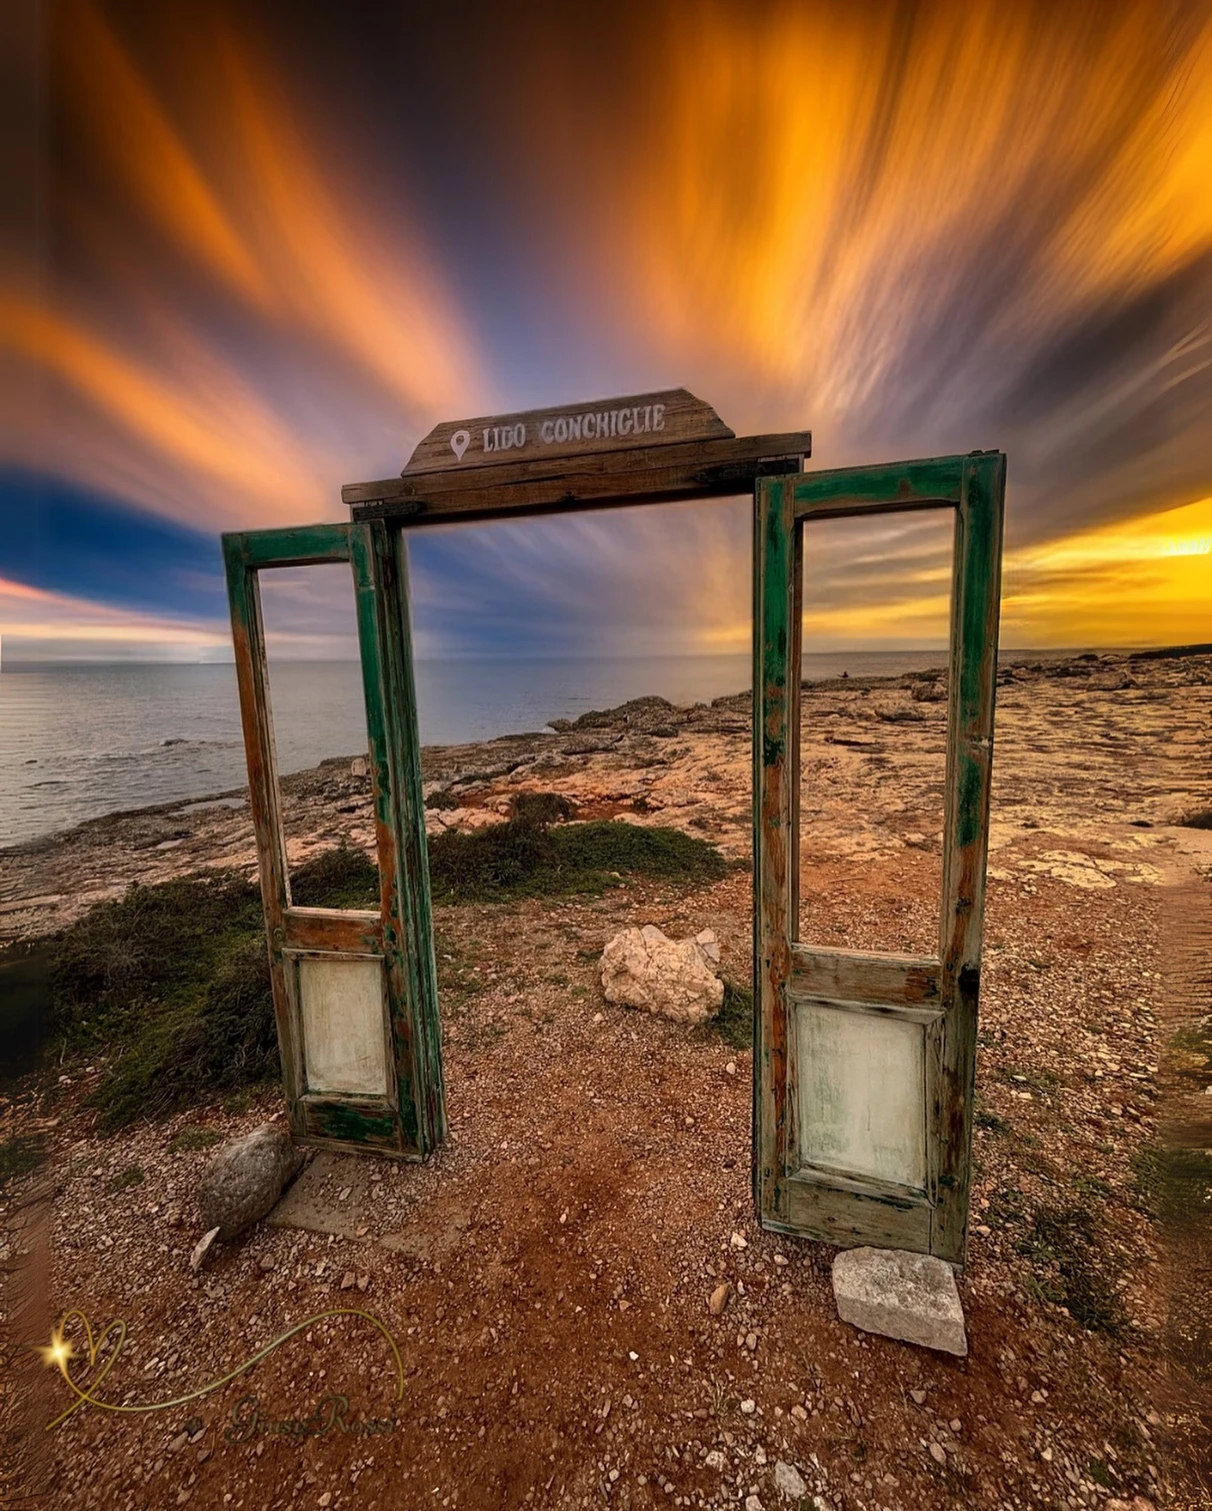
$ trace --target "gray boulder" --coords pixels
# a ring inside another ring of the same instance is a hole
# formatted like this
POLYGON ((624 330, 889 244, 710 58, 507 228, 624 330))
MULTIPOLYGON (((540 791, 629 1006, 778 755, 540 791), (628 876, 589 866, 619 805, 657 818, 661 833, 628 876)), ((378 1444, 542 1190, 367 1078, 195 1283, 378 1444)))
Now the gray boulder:
POLYGON ((936 1257, 914 1253, 862 1247, 839 1253, 833 1261, 832 1278, 839 1318, 863 1330, 961 1356, 968 1354, 963 1314, 953 1272, 947 1263, 936 1257))
POLYGON ((246 1135, 225 1144, 210 1161, 202 1177, 198 1197, 204 1229, 217 1228, 220 1239, 230 1239, 267 1214, 279 1199, 283 1190, 301 1168, 304 1155, 293 1145, 288 1127, 281 1124, 265 1124, 246 1135))

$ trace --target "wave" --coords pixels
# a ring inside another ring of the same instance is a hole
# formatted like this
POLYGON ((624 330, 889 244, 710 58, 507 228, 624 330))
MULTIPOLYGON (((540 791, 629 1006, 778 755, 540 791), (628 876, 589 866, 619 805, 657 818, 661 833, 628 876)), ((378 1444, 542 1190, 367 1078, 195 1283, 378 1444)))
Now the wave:
POLYGON ((185 737, 171 737, 158 741, 155 745, 126 750, 104 751, 91 754, 86 759, 93 763, 113 763, 137 761, 165 754, 166 749, 175 751, 242 748, 242 742, 234 739, 193 739, 185 737))

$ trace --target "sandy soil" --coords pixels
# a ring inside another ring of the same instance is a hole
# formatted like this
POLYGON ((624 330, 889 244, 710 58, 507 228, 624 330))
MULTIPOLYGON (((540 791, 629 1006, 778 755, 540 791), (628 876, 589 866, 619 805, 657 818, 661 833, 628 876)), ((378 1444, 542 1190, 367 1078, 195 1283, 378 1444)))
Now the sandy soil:
MULTIPOLYGON (((826 1247, 759 1232, 749 1196, 750 1057, 717 1036, 606 1005, 594 969, 603 944, 622 926, 652 921, 674 935, 715 928, 728 975, 748 979, 751 883, 744 869, 695 894, 635 881, 601 898, 437 911, 451 1142, 424 1167, 318 1154, 277 1216, 189 1271, 199 1226, 192 1195, 209 1152, 169 1149, 185 1124, 234 1134, 280 1113, 272 1097, 237 1114, 216 1107, 100 1139, 81 1104, 98 1070, 72 1066, 65 1083, 30 1087, 2 1109, 5 1126, 43 1126, 55 1149, 48 1176, 19 1188, 6 1209, 24 1289, 10 1291, 9 1331, 43 1342, 66 1307, 81 1306, 97 1330, 122 1317, 129 1334, 103 1395, 137 1405, 176 1398, 223 1374, 299 1321, 336 1307, 372 1312, 400 1342, 403 1398, 388 1345, 367 1321, 347 1315, 316 1323, 214 1394, 161 1411, 120 1416, 86 1406, 49 1434, 39 1429, 71 1402, 58 1376, 22 1355, 5 1388, 31 1507, 398 1507, 791 1505, 776 1485, 776 1462, 795 1465, 811 1504, 852 1511, 956 1505, 1059 1508, 1205 1505, 1191 1467, 1201 1426, 1166 1344, 1176 1277, 1142 1187, 1142 1152, 1156 1147, 1193 1069, 1171 1048, 1175 917, 1207 919, 1212 835, 1175 822, 1211 801, 1212 658, 1084 663, 1008 674, 1001 687, 977 1105, 975 1225, 962 1287, 971 1351, 962 1361, 859 1334, 835 1317, 826 1247), (311 1417, 331 1394, 347 1397, 344 1425, 298 1439, 268 1425, 311 1417), (707 1299, 726 1280, 730 1303, 714 1317, 707 1299)), ((890 683, 817 685, 804 697, 803 936, 862 947, 929 948, 936 905, 942 705, 921 678, 890 683)), ((745 855, 749 796, 747 698, 686 711, 648 703, 555 734, 425 754, 433 824, 483 822, 520 786, 568 792, 589 812, 681 826, 745 855)), ((3 857, 5 925, 37 933, 138 879, 253 861, 246 809, 177 807, 106 820, 3 857)), ((344 759, 287 781, 292 861, 341 836, 368 839, 365 783, 344 759)), ((1207 1013, 1205 956, 1186 951, 1185 1014, 1207 1013)))

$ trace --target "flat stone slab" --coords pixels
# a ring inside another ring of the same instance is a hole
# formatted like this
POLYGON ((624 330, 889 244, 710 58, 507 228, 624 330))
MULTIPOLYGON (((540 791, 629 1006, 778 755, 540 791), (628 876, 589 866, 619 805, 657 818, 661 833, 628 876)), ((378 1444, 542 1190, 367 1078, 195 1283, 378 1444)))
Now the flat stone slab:
POLYGON ((470 1225, 470 1216, 460 1211, 447 1212, 443 1205, 421 1204, 406 1190, 412 1167, 390 1159, 324 1150, 317 1152, 266 1218, 267 1225, 372 1242, 409 1257, 428 1260, 441 1259, 456 1248, 470 1225))
POLYGON ((841 1319, 861 1329, 955 1355, 967 1356, 967 1343, 963 1313, 953 1271, 944 1260, 921 1254, 864 1247, 840 1252, 833 1261, 832 1276, 835 1299, 841 1319))

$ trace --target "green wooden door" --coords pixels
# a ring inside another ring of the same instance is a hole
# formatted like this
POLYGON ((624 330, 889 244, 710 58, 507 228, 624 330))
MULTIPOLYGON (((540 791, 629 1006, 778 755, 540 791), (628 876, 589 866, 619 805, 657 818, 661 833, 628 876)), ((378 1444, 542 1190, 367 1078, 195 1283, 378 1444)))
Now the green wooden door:
POLYGON ((959 1265, 965 1253, 970 1181, 970 1149, 991 765, 1005 469, 1003 453, 985 453, 761 480, 756 489, 754 575, 755 940, 754 1189, 760 1220, 769 1228, 848 1246, 862 1244, 932 1253, 959 1265), (799 724, 803 529, 809 520, 928 508, 950 509, 955 517, 941 909, 938 954, 920 958, 816 947, 799 939, 799 724))
POLYGON ((432 940, 415 696, 410 648, 406 560, 402 538, 380 523, 332 524, 224 535, 223 539, 237 672, 283 1075, 292 1133, 307 1141, 422 1158, 444 1138, 445 1125, 435 964, 432 940), (380 906, 373 912, 294 906, 290 893, 257 575, 265 570, 349 562, 354 582, 380 881, 380 906))

